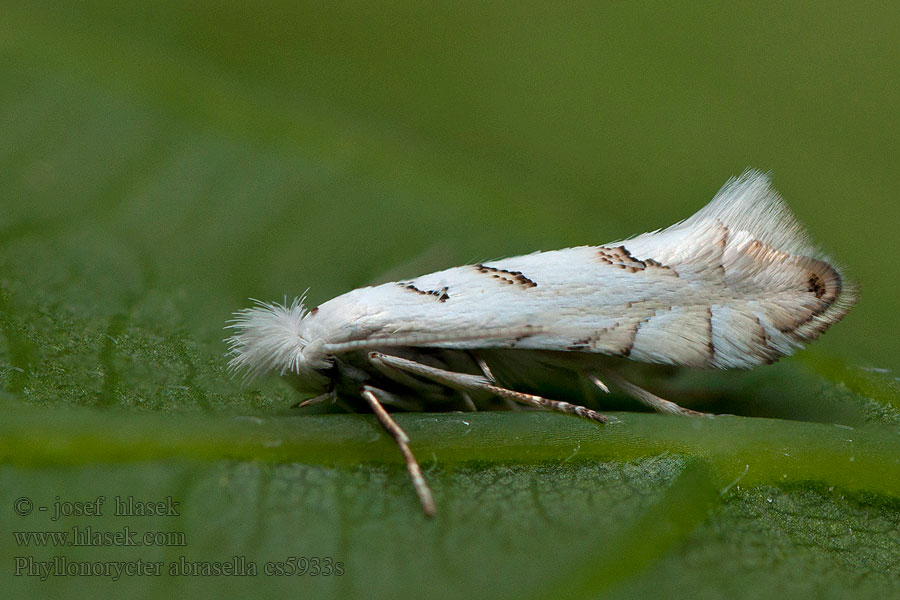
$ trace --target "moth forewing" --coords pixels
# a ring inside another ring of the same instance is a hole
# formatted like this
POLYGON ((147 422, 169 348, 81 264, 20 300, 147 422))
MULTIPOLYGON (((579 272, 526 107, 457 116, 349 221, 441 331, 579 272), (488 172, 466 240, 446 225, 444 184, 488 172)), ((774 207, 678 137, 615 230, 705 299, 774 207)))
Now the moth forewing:
POLYGON ((845 315, 858 295, 834 262, 813 247, 804 230, 762 173, 751 170, 728 182, 709 204, 687 219, 665 229, 598 246, 582 246, 451 268, 412 279, 353 290, 308 311, 300 298, 286 305, 260 303, 237 313, 230 326, 231 369, 243 371, 248 379, 273 370, 330 398, 350 394, 362 397, 401 448, 426 514, 434 513, 433 501, 403 432, 381 405, 400 395, 418 395, 429 401, 452 400, 472 407, 471 393, 491 394, 509 401, 578 415, 602 423, 606 418, 585 407, 501 387, 494 378, 489 357, 511 351, 546 351, 571 356, 571 377, 581 377, 607 392, 605 381, 659 412, 700 415, 663 399, 583 357, 607 355, 642 362, 701 368, 745 368, 771 363, 803 346, 845 315))

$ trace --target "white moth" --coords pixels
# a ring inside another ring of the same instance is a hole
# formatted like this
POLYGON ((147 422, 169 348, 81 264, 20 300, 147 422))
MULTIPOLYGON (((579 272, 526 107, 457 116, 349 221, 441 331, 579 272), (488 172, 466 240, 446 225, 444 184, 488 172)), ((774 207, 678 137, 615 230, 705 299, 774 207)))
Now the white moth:
POLYGON ((492 361, 514 365, 521 356, 524 370, 536 360, 551 363, 608 391, 597 373, 629 395, 661 412, 698 415, 632 384, 603 362, 603 357, 623 357, 635 361, 702 368, 748 368, 776 361, 812 340, 845 315, 858 296, 833 262, 810 245, 805 232, 762 173, 749 171, 727 183, 704 209, 672 227, 604 245, 568 248, 447 269, 412 279, 353 290, 308 311, 301 298, 284 305, 261 303, 236 313, 230 327, 231 369, 244 371, 249 379, 273 370, 289 378, 300 389, 320 391, 320 395, 301 404, 361 396, 398 444, 426 515, 434 514, 434 501, 402 430, 383 407, 383 403, 408 408, 416 401, 475 409, 472 394, 482 402, 486 396, 578 415, 602 423, 607 418, 586 407, 502 387, 492 373, 492 361))

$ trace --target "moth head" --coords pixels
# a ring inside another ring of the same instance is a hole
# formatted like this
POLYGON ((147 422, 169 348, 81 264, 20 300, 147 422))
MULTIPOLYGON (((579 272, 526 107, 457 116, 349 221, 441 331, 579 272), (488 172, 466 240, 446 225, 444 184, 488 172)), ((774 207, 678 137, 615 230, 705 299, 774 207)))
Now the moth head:
POLYGON ((226 327, 236 332, 226 340, 230 349, 229 369, 233 372, 243 372, 245 383, 271 371, 276 371, 281 375, 293 375, 292 380, 299 387, 306 389, 317 389, 327 384, 327 378, 318 371, 332 366, 328 356, 324 351, 324 341, 318 336, 313 336, 305 320, 309 313, 303 305, 303 298, 296 298, 289 304, 266 303, 254 299, 255 306, 237 312, 226 327))

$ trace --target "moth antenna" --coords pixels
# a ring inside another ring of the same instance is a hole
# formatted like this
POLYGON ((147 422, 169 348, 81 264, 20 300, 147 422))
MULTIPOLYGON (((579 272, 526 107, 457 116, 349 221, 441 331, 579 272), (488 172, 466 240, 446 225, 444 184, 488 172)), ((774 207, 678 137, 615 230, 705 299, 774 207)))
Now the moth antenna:
POLYGON ((409 438, 405 432, 387 412, 379 401, 377 394, 384 392, 370 386, 363 386, 359 393, 369 404, 383 428, 393 437, 403 456, 409 474, 422 506, 423 511, 428 518, 435 515, 436 509, 432 493, 423 475, 419 465, 409 446, 409 438))

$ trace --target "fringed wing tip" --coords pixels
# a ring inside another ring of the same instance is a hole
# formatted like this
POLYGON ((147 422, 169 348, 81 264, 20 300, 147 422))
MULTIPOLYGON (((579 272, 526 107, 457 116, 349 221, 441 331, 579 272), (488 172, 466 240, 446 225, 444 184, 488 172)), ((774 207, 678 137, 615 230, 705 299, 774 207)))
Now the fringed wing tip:
POLYGON ((754 169, 748 169, 739 176, 730 178, 705 207, 676 227, 693 227, 709 221, 716 222, 732 231, 742 231, 751 235, 753 239, 786 253, 819 257, 820 253, 813 246, 806 230, 773 186, 770 175, 754 169))

